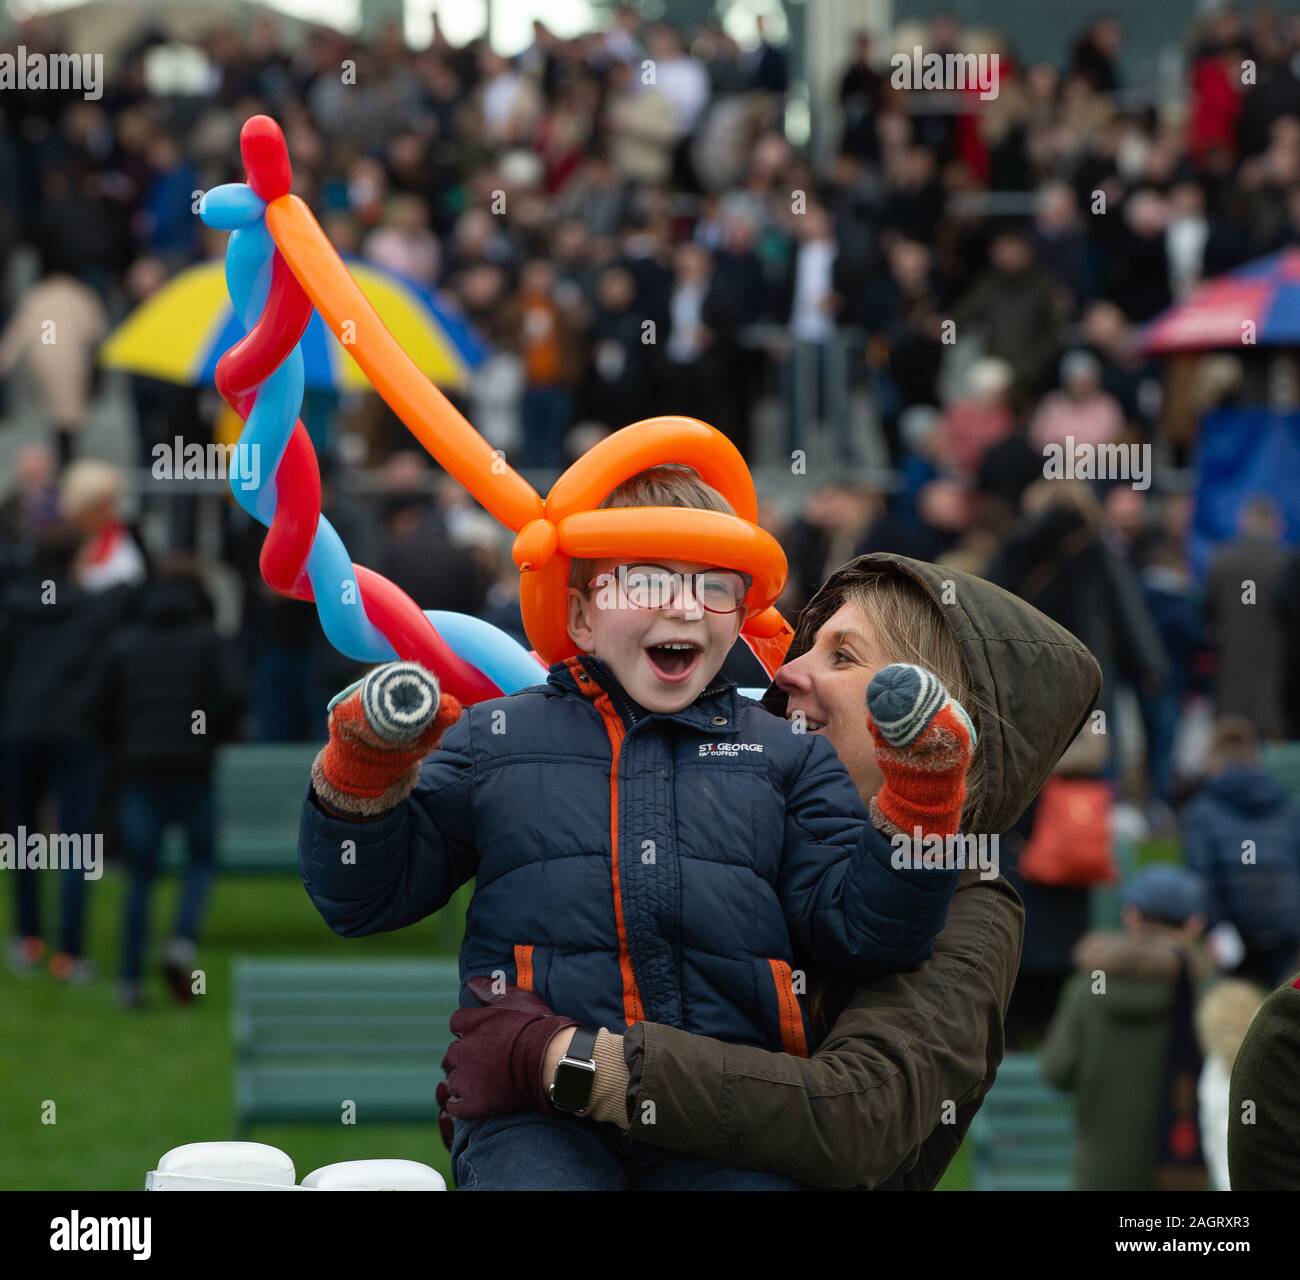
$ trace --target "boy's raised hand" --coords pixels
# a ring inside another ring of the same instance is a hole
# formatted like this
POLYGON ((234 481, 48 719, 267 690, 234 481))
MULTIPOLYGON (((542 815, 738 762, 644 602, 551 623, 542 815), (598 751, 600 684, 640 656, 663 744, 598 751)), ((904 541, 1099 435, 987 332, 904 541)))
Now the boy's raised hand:
POLYGON ((869 806, 878 826, 887 826, 910 835, 919 827, 921 834, 953 835, 959 830, 966 789, 966 775, 977 738, 970 717, 932 672, 912 664, 891 664, 875 674, 867 690, 868 725, 876 744, 876 759, 884 782, 869 806))
POLYGON ((328 808, 348 817, 372 817, 391 809, 409 794, 418 779, 420 763, 438 744, 445 729, 460 716, 460 703, 450 695, 442 695, 436 677, 417 663, 393 661, 374 668, 365 677, 337 694, 329 704, 329 741, 313 763, 312 776, 316 795, 328 808))

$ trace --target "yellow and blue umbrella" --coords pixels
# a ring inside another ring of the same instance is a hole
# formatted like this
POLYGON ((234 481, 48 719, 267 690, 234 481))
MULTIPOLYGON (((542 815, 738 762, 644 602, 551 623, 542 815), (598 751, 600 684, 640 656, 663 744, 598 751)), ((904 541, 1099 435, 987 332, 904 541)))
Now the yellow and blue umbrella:
MULTIPOLYGON (((222 261, 211 261, 185 269, 132 312, 109 337, 99 353, 102 365, 185 385, 213 384, 217 360, 246 333, 231 305, 222 261)), ((361 290, 406 353, 437 386, 453 389, 463 387, 486 353, 474 331, 429 289, 411 279, 354 259, 347 264, 361 290)), ((314 311, 301 342, 307 388, 345 391, 368 390, 370 382, 345 348, 314 311)))

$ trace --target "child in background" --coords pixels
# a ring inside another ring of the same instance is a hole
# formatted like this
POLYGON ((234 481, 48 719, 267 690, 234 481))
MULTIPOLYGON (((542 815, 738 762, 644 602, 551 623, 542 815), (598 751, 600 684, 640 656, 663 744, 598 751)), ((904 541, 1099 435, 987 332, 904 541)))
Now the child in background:
POLYGON ((1064 995, 1042 1050, 1042 1071, 1048 1083, 1078 1095, 1075 1190, 1204 1189, 1197 1122, 1196 1089, 1202 1066, 1193 1023, 1196 990, 1207 978, 1210 964, 1197 944, 1204 927, 1206 892, 1201 877, 1181 866, 1155 866, 1140 872, 1125 888, 1122 931, 1092 932, 1082 938, 1073 952, 1078 971, 1064 995))
POLYGON ((1229 1086, 1236 1057, 1252 1020, 1263 1002, 1264 993, 1251 983, 1234 979, 1225 979, 1214 984, 1201 999, 1196 1012, 1197 1033, 1204 1056, 1204 1065, 1198 1085, 1201 1139, 1213 1190, 1230 1191, 1228 1163, 1229 1086))
MULTIPOLYGON (((867 712, 884 783, 867 810, 819 724, 779 721, 716 676, 740 631, 749 583, 738 571, 693 562, 648 565, 610 559, 572 564, 568 630, 581 655, 552 666, 545 685, 471 707, 466 713, 413 663, 387 663, 331 703, 330 742, 317 759, 300 829, 300 863, 309 895, 337 933, 354 936, 404 927, 441 908, 458 885, 477 875, 461 956, 462 1004, 472 975, 514 982, 582 1023, 566 1062, 594 1062, 601 1029, 618 1030, 646 1018, 737 1043, 807 1054, 808 1027, 793 966, 797 956, 863 977, 897 972, 928 957, 960 871, 893 856, 897 847, 911 853, 913 833, 956 833, 976 734, 967 714, 927 670, 898 663, 878 671, 868 690, 867 712)), ((480 1188, 639 1187, 641 1147, 610 1128, 576 1124, 554 1108, 586 1113, 587 1103, 545 1093, 540 1080, 517 1082, 533 1110, 457 1124, 458 1180, 480 1188)), ((603 506, 671 506, 730 511, 725 499, 687 468, 660 465, 619 485, 603 506)), ((796 1189, 787 1178, 680 1157, 657 1176, 690 1175, 696 1188, 796 1189)))

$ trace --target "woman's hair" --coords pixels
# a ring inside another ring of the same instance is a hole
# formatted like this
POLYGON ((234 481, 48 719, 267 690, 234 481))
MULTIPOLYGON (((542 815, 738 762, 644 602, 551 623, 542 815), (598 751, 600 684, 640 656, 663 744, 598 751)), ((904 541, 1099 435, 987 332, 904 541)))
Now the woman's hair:
MULTIPOLYGON (((702 509, 735 515, 734 508, 724 496, 706 482, 691 468, 681 464, 660 464, 640 472, 621 483, 601 502, 600 509, 623 508, 647 506, 702 509)), ((584 590, 595 572, 595 561, 575 558, 571 563, 569 585, 584 590)))
MULTIPOLYGON (((984 705, 977 696, 955 638, 937 604, 912 580, 896 573, 866 571, 848 584, 844 590, 812 604, 800 619, 799 638, 810 648, 822 626, 847 602, 858 606, 871 628, 879 656, 890 662, 907 662, 923 666, 939 677, 951 696, 967 710, 978 736, 966 777, 966 796, 962 812, 963 827, 980 811, 985 785, 982 722, 997 717, 996 709, 984 705)), ((825 1036, 851 988, 851 981, 829 972, 812 972, 807 988, 807 1007, 815 1038, 825 1036)))
MULTIPOLYGON (((862 612, 870 625, 879 655, 891 662, 905 662, 925 667, 939 677, 951 696, 966 709, 981 740, 981 716, 993 711, 980 705, 955 637, 935 602, 910 580, 896 574, 883 572, 863 577, 847 587, 837 604, 854 603, 862 612)), ((978 812, 984 793, 984 759, 980 741, 976 741, 966 779, 966 797, 961 815, 964 825, 978 812)))

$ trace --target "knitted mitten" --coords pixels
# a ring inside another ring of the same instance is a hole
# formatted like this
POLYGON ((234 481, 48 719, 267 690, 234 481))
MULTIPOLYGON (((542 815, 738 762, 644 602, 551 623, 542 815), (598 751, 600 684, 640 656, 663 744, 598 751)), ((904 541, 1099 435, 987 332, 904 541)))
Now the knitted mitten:
POLYGON ((970 717, 931 671, 911 664, 893 664, 878 671, 867 690, 869 728, 876 743, 876 758, 884 783, 869 804, 873 822, 888 834, 896 832, 948 835, 958 833, 966 786, 966 774, 977 738, 970 717))
POLYGON ((329 740, 312 765, 312 782, 318 798, 330 809, 348 816, 370 817, 387 811, 402 801, 416 785, 422 760, 437 746, 445 729, 460 716, 461 706, 455 697, 440 694, 438 680, 415 662, 390 662, 374 668, 366 676, 335 696, 329 704, 329 740))

